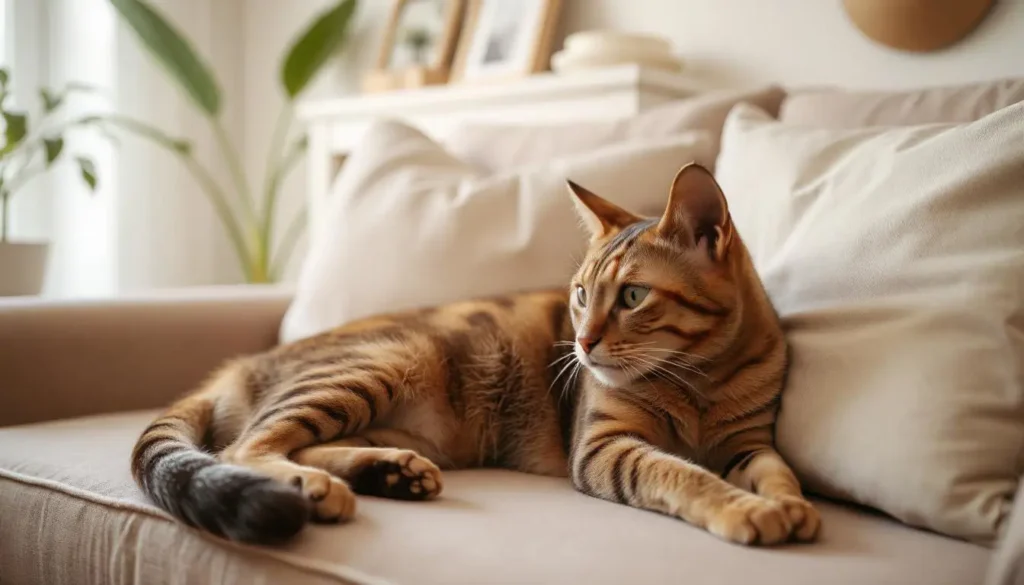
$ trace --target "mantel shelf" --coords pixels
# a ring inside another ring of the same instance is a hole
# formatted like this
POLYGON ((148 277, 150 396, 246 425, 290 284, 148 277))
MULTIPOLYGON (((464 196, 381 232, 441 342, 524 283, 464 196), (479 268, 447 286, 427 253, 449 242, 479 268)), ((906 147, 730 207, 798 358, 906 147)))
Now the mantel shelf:
POLYGON ((511 103, 534 102, 539 100, 560 99, 626 90, 647 94, 659 94, 672 98, 698 93, 702 88, 682 75, 630 65, 564 74, 546 73, 531 76, 516 82, 482 85, 453 85, 431 86, 418 89, 322 100, 313 100, 299 105, 297 117, 307 122, 356 118, 361 119, 393 115, 397 112, 408 115, 454 111, 511 103))

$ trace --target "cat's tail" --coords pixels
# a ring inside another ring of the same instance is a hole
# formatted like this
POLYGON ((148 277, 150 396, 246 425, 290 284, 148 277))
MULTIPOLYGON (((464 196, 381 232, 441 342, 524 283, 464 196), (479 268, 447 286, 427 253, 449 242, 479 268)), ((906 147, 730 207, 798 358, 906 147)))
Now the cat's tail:
POLYGON ((216 395, 211 392, 200 391, 174 404, 145 430, 137 441, 132 454, 131 467, 133 476, 146 495, 163 509, 188 524, 232 540, 260 544, 276 544, 286 541, 299 532, 309 518, 310 511, 308 501, 295 489, 244 467, 223 463, 201 449, 213 423, 216 395))

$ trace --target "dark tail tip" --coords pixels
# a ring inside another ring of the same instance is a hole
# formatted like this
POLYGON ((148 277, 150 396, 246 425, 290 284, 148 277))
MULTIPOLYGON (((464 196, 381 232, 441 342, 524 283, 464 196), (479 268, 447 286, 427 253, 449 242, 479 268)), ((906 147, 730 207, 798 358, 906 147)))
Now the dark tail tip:
POLYGON ((291 539, 304 527, 310 516, 309 501, 296 489, 243 467, 221 463, 204 453, 192 452, 155 466, 147 484, 147 493, 162 507, 189 524, 235 541, 267 545, 281 544, 291 539))
POLYGON ((257 477, 238 492, 232 521, 224 524, 224 533, 228 538, 244 542, 273 545, 283 543, 291 539, 302 529, 309 519, 310 511, 307 499, 293 487, 287 486, 269 478, 257 477))

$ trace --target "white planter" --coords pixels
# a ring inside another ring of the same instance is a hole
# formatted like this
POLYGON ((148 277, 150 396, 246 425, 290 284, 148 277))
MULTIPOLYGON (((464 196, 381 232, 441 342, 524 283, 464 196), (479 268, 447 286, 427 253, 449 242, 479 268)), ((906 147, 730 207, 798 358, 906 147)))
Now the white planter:
POLYGON ((11 296, 34 295, 39 294, 42 288, 48 256, 48 243, 12 243, 0 243, 0 296, 11 296))

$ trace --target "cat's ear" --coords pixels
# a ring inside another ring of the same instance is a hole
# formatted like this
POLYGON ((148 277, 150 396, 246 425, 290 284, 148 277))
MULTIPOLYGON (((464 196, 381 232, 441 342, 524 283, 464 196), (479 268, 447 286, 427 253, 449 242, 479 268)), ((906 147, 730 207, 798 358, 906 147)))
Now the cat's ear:
POLYGON ((677 174, 672 185, 668 204, 657 228, 659 235, 702 250, 714 261, 722 260, 732 240, 733 230, 725 196, 711 172, 697 163, 691 163, 684 166, 677 174))
POLYGON ((568 179, 567 184, 577 211, 592 239, 598 239, 638 221, 642 218, 640 218, 608 201, 568 179))

